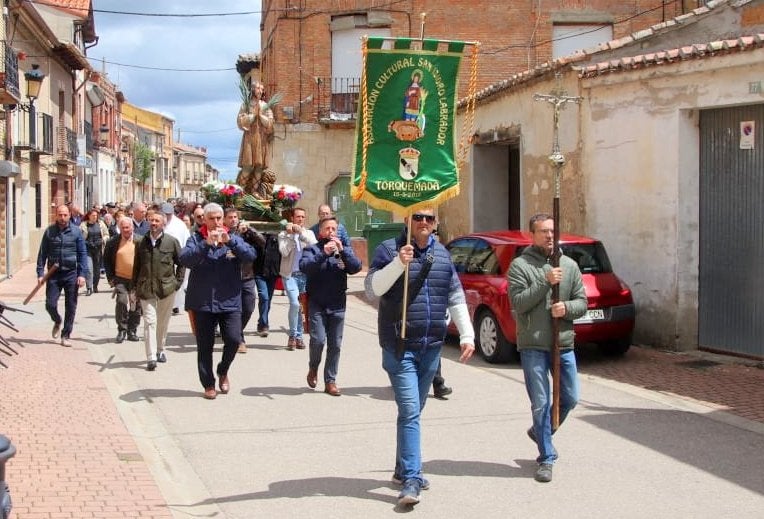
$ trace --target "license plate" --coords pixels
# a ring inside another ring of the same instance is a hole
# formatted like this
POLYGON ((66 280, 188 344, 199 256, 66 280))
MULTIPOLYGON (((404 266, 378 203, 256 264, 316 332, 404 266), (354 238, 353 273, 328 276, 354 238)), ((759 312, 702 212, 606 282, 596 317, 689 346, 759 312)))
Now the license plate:
POLYGON ((603 309, 590 309, 589 311, 588 309, 586 314, 585 319, 590 320, 602 320, 605 318, 603 309))

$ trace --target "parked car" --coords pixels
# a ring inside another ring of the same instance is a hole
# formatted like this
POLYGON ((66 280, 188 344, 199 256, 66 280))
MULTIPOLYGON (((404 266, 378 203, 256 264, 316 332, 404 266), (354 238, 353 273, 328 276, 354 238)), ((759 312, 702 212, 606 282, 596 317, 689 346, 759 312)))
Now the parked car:
MULTIPOLYGON (((524 231, 507 230, 474 233, 456 238, 446 245, 464 288, 470 313, 476 332, 476 348, 488 362, 495 363, 517 358, 516 339, 516 325, 508 292, 508 272, 511 261, 533 242, 531 234, 524 231)), ((605 248, 601 242, 589 237, 561 234, 560 245, 564 254, 576 261, 581 271, 588 301, 587 314, 574 322, 577 343, 596 343, 605 354, 623 355, 631 345, 635 316, 635 308, 630 288, 613 272, 605 248)), ((450 331, 456 332, 452 323, 450 331)))

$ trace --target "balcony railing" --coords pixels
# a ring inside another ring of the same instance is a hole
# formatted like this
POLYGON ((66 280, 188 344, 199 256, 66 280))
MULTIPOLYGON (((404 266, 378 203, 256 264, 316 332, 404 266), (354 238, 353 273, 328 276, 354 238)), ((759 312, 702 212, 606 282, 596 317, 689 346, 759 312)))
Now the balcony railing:
POLYGON ((331 77, 329 78, 318 78, 316 82, 316 89, 313 94, 319 120, 345 121, 354 120, 357 116, 360 86, 360 78, 356 77, 352 78, 331 77))
POLYGON ((1 49, 3 53, 3 61, 4 67, 0 74, 0 104, 16 104, 21 98, 19 87, 18 62, 18 58, 15 50, 3 41, 1 49))
POLYGON ((68 128, 59 126, 57 134, 56 161, 63 164, 75 164, 77 159, 77 136, 75 132, 68 128))
POLYGON ((13 111, 12 121, 13 135, 13 144, 16 149, 21 150, 29 150, 34 153, 43 154, 53 154, 53 117, 44 113, 35 112, 35 139, 30 139, 30 120, 29 107, 26 105, 17 105, 17 109, 13 111))

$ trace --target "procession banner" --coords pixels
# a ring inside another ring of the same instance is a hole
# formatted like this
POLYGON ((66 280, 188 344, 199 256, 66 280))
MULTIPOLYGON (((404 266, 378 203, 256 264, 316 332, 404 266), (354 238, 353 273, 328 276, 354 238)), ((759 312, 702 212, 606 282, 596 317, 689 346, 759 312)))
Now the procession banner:
POLYGON ((408 213, 423 205, 436 205, 459 194, 459 176, 455 130, 458 72, 466 43, 453 41, 401 39, 370 37, 364 43, 364 69, 362 73, 351 194, 355 200, 363 200, 373 207, 401 213, 408 213))

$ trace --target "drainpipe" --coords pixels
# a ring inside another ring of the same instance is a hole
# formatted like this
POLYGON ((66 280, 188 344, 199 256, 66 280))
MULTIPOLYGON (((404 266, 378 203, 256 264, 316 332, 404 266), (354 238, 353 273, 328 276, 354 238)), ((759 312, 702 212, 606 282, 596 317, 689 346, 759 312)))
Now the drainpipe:
MULTIPOLYGON (((77 70, 73 71, 72 78, 72 85, 73 89, 72 100, 72 116, 75 133, 78 137, 80 128, 79 112, 78 93, 87 83, 89 81, 92 71, 88 69, 85 73, 85 77, 82 83, 77 87, 76 82, 77 70)), ((82 200, 74 200, 83 212, 86 210, 84 197, 85 193, 85 171, 83 166, 82 171, 82 200)), ((75 163, 75 192, 76 190, 76 185, 79 178, 78 166, 75 163)))

